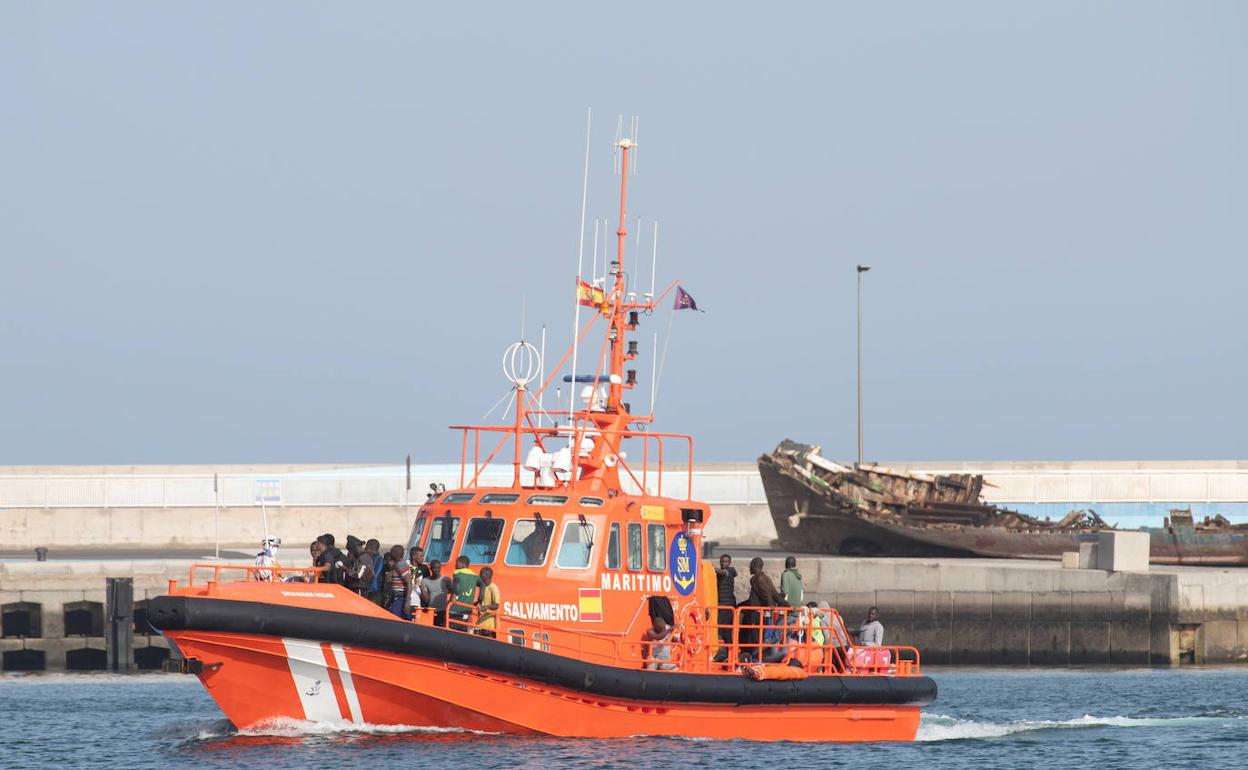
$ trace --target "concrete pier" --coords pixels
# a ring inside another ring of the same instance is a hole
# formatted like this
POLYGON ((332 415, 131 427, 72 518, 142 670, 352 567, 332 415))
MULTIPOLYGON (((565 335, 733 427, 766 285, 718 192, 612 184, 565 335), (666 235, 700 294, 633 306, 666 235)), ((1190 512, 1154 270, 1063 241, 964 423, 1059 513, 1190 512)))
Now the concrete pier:
POLYGON ((171 653, 165 639, 147 625, 143 610, 147 600, 166 592, 170 577, 185 581, 191 561, 16 561, 0 562, 0 671, 116 670, 158 670, 171 653), (132 586, 109 597, 109 578, 133 579, 132 586))

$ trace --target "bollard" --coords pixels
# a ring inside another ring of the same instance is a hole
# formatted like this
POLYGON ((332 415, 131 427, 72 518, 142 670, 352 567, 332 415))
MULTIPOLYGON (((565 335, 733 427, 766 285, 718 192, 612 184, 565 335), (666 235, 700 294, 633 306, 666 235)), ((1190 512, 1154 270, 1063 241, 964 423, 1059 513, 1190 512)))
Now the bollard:
POLYGON ((107 659, 107 668, 114 672, 128 673, 133 669, 134 655, 133 630, 133 578, 106 578, 106 617, 105 644, 107 659))
POLYGON ((35 553, 36 561, 41 562, 45 562, 47 559, 48 547, 35 547, 35 553))

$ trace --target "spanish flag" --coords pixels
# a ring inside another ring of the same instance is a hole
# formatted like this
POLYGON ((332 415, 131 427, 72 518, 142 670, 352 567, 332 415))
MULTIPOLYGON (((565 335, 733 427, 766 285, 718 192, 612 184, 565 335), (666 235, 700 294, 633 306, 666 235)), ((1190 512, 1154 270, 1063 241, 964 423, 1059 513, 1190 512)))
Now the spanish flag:
POLYGON ((579 588, 579 620, 583 622, 602 622, 602 590, 597 588, 579 588))
POLYGON ((605 293, 603 289, 592 285, 578 278, 577 283, 577 298, 580 305, 591 307, 600 307, 604 305, 606 301, 605 293))

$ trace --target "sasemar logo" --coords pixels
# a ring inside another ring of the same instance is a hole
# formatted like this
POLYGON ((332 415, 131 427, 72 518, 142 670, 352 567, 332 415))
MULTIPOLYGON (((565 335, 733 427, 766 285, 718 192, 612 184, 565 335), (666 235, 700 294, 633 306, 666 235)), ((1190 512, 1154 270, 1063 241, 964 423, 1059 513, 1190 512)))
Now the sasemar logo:
POLYGON ((683 596, 691 595, 696 582, 698 561, 693 542, 684 532, 679 532, 672 538, 669 556, 669 570, 674 585, 678 593, 683 596))

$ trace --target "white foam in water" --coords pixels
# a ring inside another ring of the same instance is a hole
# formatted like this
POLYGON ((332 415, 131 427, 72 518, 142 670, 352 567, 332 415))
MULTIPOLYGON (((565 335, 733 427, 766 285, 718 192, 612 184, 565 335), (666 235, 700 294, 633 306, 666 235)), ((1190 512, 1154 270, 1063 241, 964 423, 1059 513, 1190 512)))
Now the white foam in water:
POLYGON ((392 734, 415 733, 458 733, 488 735, 493 733, 458 728, 427 726, 359 724, 345 721, 337 722, 317 722, 285 718, 279 718, 236 732, 238 736, 294 737, 323 736, 341 734, 392 734))
POLYGON ((1021 720, 1006 722, 980 722, 935 714, 924 714, 916 737, 918 741, 968 740, 998 738, 1020 733, 1048 730, 1102 727, 1128 728, 1139 727, 1174 727, 1203 725, 1227 721, 1227 717, 1199 717, 1137 718, 1120 716, 1104 717, 1088 715, 1068 720, 1021 720))

